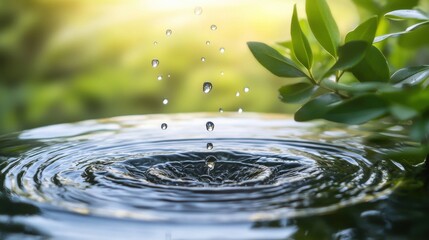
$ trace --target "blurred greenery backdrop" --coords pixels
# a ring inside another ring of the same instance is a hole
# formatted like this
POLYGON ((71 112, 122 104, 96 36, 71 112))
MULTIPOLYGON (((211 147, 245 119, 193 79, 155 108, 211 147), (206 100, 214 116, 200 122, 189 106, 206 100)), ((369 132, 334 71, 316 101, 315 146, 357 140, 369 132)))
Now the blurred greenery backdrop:
MULTIPOLYGON (((0 134, 49 124, 133 114, 188 112, 217 112, 219 108, 229 111, 236 111, 242 107, 244 111, 259 112, 293 112, 293 106, 282 104, 277 98, 277 90, 285 80, 275 77, 257 63, 246 46, 247 41, 259 41, 273 44, 290 39, 290 22, 293 4, 298 3, 299 11, 303 11, 303 1, 279 0, 180 0, 102 0, 98 1, 78 0, 15 0, 0 2, 0 134), (208 94, 202 93, 202 84, 207 81, 213 82, 213 90, 208 94), (151 59, 159 59, 159 67, 152 68, 151 59), (195 13, 197 6, 202 8, 201 14, 195 13), (165 106, 162 102, 166 98, 170 101, 165 106), (213 24, 217 26, 216 30, 210 29, 213 24), (172 31, 171 35, 165 34, 168 29, 172 31), (245 86, 249 88, 249 92, 244 91, 245 86)), ((419 1, 333 0, 329 3, 343 35, 358 24, 362 19, 374 14, 382 14, 393 8, 402 8, 406 1, 415 5, 419 1), (366 4, 374 4, 375 8, 361 7, 366 4), (398 5, 389 6, 390 1, 398 5)), ((415 43, 384 47, 384 51, 404 51, 401 58, 390 60, 399 65, 416 55, 415 43)), ((419 52, 421 62, 427 61, 427 49, 419 52)), ((420 7, 427 9, 427 0, 421 0, 420 7)), ((382 22, 386 30, 390 27, 387 22, 382 22)))

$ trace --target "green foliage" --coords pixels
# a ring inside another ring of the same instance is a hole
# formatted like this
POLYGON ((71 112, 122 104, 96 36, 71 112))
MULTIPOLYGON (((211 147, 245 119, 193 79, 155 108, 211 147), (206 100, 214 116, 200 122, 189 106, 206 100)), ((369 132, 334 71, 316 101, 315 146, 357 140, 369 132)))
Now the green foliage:
MULTIPOLYGON (((288 59, 279 55, 279 53, 260 43, 249 43, 249 48, 260 63, 269 70, 279 76, 299 78, 299 84, 294 81, 282 87, 279 91, 281 101, 288 103, 302 103, 301 107, 295 114, 295 121, 307 121, 315 119, 323 119, 346 124, 362 124, 372 120, 384 118, 397 123, 403 123, 410 128, 410 138, 422 142, 428 142, 429 132, 429 65, 405 66, 390 76, 390 68, 386 55, 378 47, 387 45, 373 44, 398 36, 406 36, 429 25, 429 15, 421 10, 412 9, 396 10, 400 7, 416 7, 417 1, 394 1, 381 5, 374 0, 354 1, 360 6, 365 8, 368 12, 376 14, 385 13, 385 21, 413 22, 411 26, 403 30, 388 33, 375 37, 378 31, 379 21, 377 15, 369 18, 347 34, 342 45, 337 25, 325 0, 307 0, 305 5, 309 27, 315 39, 312 43, 301 28, 301 24, 298 19, 296 6, 294 7, 291 25, 292 44, 281 44, 293 53, 296 58, 288 59), (316 69, 312 68, 313 59, 323 59, 323 53, 316 52, 317 45, 321 45, 328 55, 334 58, 334 62, 327 58, 324 62, 331 65, 324 68, 316 69), (297 66, 302 66, 308 70, 308 74, 304 74, 297 66), (343 80, 344 73, 349 73, 347 79, 343 80), (278 63, 279 58, 283 64, 278 63)), ((423 42, 429 43, 428 39, 423 42)))

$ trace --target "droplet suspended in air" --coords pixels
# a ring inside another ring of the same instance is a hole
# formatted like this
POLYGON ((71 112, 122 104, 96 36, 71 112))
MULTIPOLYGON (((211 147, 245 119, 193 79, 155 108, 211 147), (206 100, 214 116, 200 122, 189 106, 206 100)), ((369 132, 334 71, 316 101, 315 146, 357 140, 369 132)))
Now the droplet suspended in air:
POLYGON ((201 57, 201 61, 204 62, 206 61, 205 57, 201 57))
POLYGON ((168 129, 166 128, 168 127, 166 123, 162 123, 161 125, 161 129, 164 130, 168 129))
POLYGON ((222 113, 224 112, 223 108, 219 108, 219 112, 222 113))
POLYGON ((207 94, 208 93, 211 91, 213 86, 212 85, 210 82, 204 82, 203 85, 203 92, 207 94))
POLYGON ((169 78, 172 76, 169 74, 166 76, 169 78))
POLYGON ((151 61, 152 67, 156 68, 157 66, 158 68, 159 62, 159 60, 158 59, 154 59, 151 61))
POLYGON ((153 45, 158 45, 158 43, 159 42, 155 41, 154 40, 153 45))
POLYGON ((167 29, 166 31, 166 35, 169 36, 172 34, 172 30, 171 29, 167 29))
POLYGON ((202 7, 198 6, 194 8, 194 14, 197 15, 201 15, 203 11, 202 7))
POLYGON ((206 123, 206 127, 207 131, 213 131, 215 126, 213 122, 209 121, 206 123))
POLYGON ((163 79, 162 75, 158 75, 157 80, 159 81, 163 79))
POLYGON ((243 89, 245 93, 247 93, 251 90, 247 87, 246 87, 243 89))
POLYGON ((214 169, 215 165, 217 161, 217 158, 211 155, 209 156, 207 156, 206 159, 205 163, 207 168, 210 170, 214 169))
POLYGON ((221 70, 220 75, 223 76, 224 74, 223 70, 222 72, 221 70))
POLYGON ((241 94, 237 91, 235 95, 237 96, 235 97, 239 97, 240 95, 241 94))
POLYGON ((222 55, 225 51, 225 48, 221 47, 219 50, 222 55))
POLYGON ((243 111, 242 107, 241 109, 240 107, 237 112, 240 113, 244 112, 243 111))
POLYGON ((162 103, 165 105, 168 104, 169 100, 168 102, 168 99, 164 99, 162 103))
POLYGON ((217 30, 217 26, 214 24, 210 26, 210 29, 214 31, 215 30, 217 30))
POLYGON ((207 148, 208 150, 212 150, 213 148, 213 144, 211 143, 207 143, 207 148))
POLYGON ((210 41, 206 41, 205 43, 206 45, 210 45, 212 43, 210 41))

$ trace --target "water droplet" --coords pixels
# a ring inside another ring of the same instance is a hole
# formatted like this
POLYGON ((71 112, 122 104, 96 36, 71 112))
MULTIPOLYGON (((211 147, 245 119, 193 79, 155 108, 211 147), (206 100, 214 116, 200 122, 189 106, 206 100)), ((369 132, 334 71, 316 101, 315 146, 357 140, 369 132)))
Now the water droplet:
POLYGON ((236 95, 237 98, 238 96, 239 98, 240 94, 237 90, 236 95))
POLYGON ((201 60, 203 62, 207 61, 206 60, 205 57, 202 57, 201 60))
POLYGON ((238 113, 242 113, 243 111, 242 107, 241 109, 240 107, 238 110, 238 113))
POLYGON ((159 81, 163 79, 162 75, 158 75, 157 80, 159 80, 159 81))
POLYGON ((172 76, 169 74, 166 76, 169 78, 172 76))
POLYGON ((213 122, 209 121, 206 123, 206 127, 207 131, 213 131, 215 126, 213 122))
POLYGON ((159 43, 156 41, 154 41, 153 44, 156 45, 159 43))
POLYGON ((211 143, 207 143, 207 148, 208 150, 212 150, 213 148, 213 144, 211 143))
POLYGON ((203 92, 205 93, 209 93, 212 89, 212 84, 209 82, 204 82, 203 85, 203 92))
POLYGON ((222 75, 223 77, 224 73, 223 70, 222 72, 221 70, 220 75, 222 75))
POLYGON ((166 35, 169 36, 172 34, 172 30, 171 29, 167 29, 166 31, 166 35))
POLYGON ((209 45, 212 43, 210 41, 205 41, 207 42, 204 44, 209 45))
POLYGON ((219 112, 222 113, 224 112, 223 108, 219 108, 219 112))
POLYGON ((215 30, 217 30, 217 26, 214 24, 210 26, 210 29, 214 31, 215 30))
POLYGON ((162 123, 161 125, 161 129, 164 130, 168 129, 166 128, 168 127, 166 123, 162 123))
POLYGON ((205 163, 207 168, 210 170, 214 169, 215 165, 217 161, 217 158, 211 155, 209 156, 207 156, 206 159, 205 163))
POLYGON ((194 14, 197 15, 201 15, 203 10, 202 7, 198 6, 199 7, 195 7, 194 10, 194 14))
POLYGON ((225 48, 221 47, 219 50, 222 55, 225 51, 225 48))
POLYGON ((168 104, 168 99, 164 99, 162 103, 165 105, 168 104))
POLYGON ((245 93, 247 93, 251 90, 247 87, 245 87, 244 90, 245 93))
POLYGON ((159 64, 159 60, 157 59, 153 59, 151 63, 152 65, 152 67, 156 68, 159 64))

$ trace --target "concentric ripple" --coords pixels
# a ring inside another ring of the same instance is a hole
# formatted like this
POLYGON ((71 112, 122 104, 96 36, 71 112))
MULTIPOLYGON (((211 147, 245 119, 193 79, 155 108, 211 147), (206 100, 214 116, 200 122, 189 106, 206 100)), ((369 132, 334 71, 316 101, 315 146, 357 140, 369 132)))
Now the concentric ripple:
POLYGON ((159 115, 140 117, 129 117, 56 126, 31 130, 20 134, 20 140, 13 147, 20 150, 19 154, 5 154, 7 150, 2 150, 4 164, 0 165, 2 190, 12 198, 35 204, 48 211, 52 209, 107 217, 169 221, 226 221, 265 220, 296 216, 306 216, 328 212, 349 205, 367 201, 384 196, 391 191, 396 181, 404 175, 404 167, 388 159, 380 148, 372 149, 361 143, 363 133, 305 124, 299 125, 278 117, 253 116, 243 114, 238 117, 218 118, 194 115, 173 115, 170 120, 171 130, 161 130, 158 123, 164 120, 165 116, 159 115), (204 129, 208 118, 217 123, 217 131, 208 135, 204 129), (216 148, 212 150, 205 150, 206 142, 213 142, 216 148), (247 126, 240 125, 244 118, 251 119, 247 126), (201 123, 201 130, 195 129, 196 122, 201 123), (212 165, 208 165, 207 158, 213 160, 212 165), (63 130, 55 133, 51 128, 63 130), (250 123, 253 130, 247 129, 250 123))

